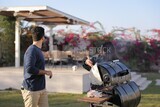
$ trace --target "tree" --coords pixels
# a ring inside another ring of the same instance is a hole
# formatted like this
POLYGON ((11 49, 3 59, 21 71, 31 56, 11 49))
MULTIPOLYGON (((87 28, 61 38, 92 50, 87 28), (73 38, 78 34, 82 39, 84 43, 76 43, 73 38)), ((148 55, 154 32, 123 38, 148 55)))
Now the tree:
POLYGON ((0 32, 0 42, 1 48, 0 46, 1 50, 0 48, 1 65, 0 66, 10 66, 14 65, 15 49, 15 43, 14 45, 15 35, 14 37, 15 33, 15 18, 13 17, 0 16, 0 28, 4 30, 0 32))

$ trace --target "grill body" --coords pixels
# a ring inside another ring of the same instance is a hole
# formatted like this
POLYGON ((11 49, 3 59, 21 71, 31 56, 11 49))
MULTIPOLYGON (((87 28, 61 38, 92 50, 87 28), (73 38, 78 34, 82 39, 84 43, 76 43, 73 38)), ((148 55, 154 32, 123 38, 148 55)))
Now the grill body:
MULTIPOLYGON (((91 70, 91 84, 92 84, 96 86, 101 86, 101 89, 95 88, 97 90, 101 92, 107 96, 111 96, 110 100, 106 101, 111 103, 113 103, 111 104, 116 105, 119 107, 137 107, 140 102, 141 98, 141 94, 139 88, 135 82, 131 81, 131 73, 129 68, 124 64, 118 60, 114 61, 111 61, 98 63, 94 65, 91 70), (104 90, 105 88, 108 90, 104 90), (103 89, 102 88, 103 86, 103 89)), ((106 102, 102 104, 103 106, 104 107, 108 107, 107 103, 106 102)), ((91 107, 99 107, 98 105, 94 106, 94 104, 90 104, 93 106, 91 107)))

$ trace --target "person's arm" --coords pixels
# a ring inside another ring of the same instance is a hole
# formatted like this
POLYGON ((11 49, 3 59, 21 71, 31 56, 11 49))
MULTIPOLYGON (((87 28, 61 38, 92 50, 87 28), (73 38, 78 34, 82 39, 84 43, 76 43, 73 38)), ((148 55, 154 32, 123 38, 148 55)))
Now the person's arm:
POLYGON ((85 57, 83 60, 83 66, 86 70, 90 71, 92 66, 93 66, 93 62, 91 61, 89 57, 85 57))
POLYGON ((39 75, 46 75, 50 77, 51 79, 52 77, 52 72, 51 71, 43 70, 39 70, 38 76, 39 75))

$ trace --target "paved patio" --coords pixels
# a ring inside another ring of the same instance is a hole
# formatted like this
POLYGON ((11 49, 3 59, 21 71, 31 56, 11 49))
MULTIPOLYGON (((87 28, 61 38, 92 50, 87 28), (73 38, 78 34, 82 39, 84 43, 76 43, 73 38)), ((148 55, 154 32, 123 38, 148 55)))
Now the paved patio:
POLYGON ((156 81, 156 85, 159 86, 160 86, 160 79, 157 79, 156 81))
MULTIPOLYGON (((53 76, 52 79, 48 79, 50 78, 46 77, 47 86, 47 90, 50 92, 75 93, 80 93, 87 92, 89 90, 90 86, 89 87, 90 82, 89 77, 89 72, 80 67, 75 71, 72 70, 71 66, 59 66, 55 67, 48 67, 45 69, 51 70, 53 72, 53 76)), ((0 68, 0 89, 4 89, 8 88, 12 87, 10 88, 20 89, 23 79, 23 67, 18 68, 12 67, 2 67, 4 68, 0 68)))
MULTIPOLYGON (((50 70, 53 72, 53 76, 50 80, 47 76, 46 79, 46 87, 49 92, 53 92, 68 93, 75 93, 80 94, 86 92, 90 89, 90 83, 89 72, 82 68, 83 67, 77 67, 79 68, 75 71, 73 71, 71 66, 66 66, 62 65, 64 66, 57 66, 51 67, 47 66, 46 69, 46 70, 50 70)), ((0 89, 12 88, 19 89, 20 89, 23 79, 23 67, 16 68, 14 67, 1 67, 0 70, 0 89)), ((147 78, 143 77, 135 72, 131 72, 132 79, 131 80, 131 81, 135 81, 140 88, 142 90, 146 89, 151 82, 152 81, 147 80, 147 78)), ((160 85, 160 80, 157 80, 157 85, 160 85)))

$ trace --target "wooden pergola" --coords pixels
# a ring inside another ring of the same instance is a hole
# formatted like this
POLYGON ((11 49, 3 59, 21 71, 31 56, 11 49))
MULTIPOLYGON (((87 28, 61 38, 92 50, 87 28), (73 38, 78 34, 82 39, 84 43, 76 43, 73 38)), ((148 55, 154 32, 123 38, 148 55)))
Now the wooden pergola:
MULTIPOLYGON (((30 6, 24 7, 25 6, 21 7, 0 7, 0 15, 16 17, 15 32, 15 67, 20 67, 20 31, 20 22, 21 20, 25 20, 31 22, 38 23, 44 25, 46 25, 51 29, 57 25, 89 25, 89 22, 73 16, 63 12, 47 6, 30 6)), ((53 47, 53 39, 50 35, 50 45, 49 43, 51 50, 53 47)))

